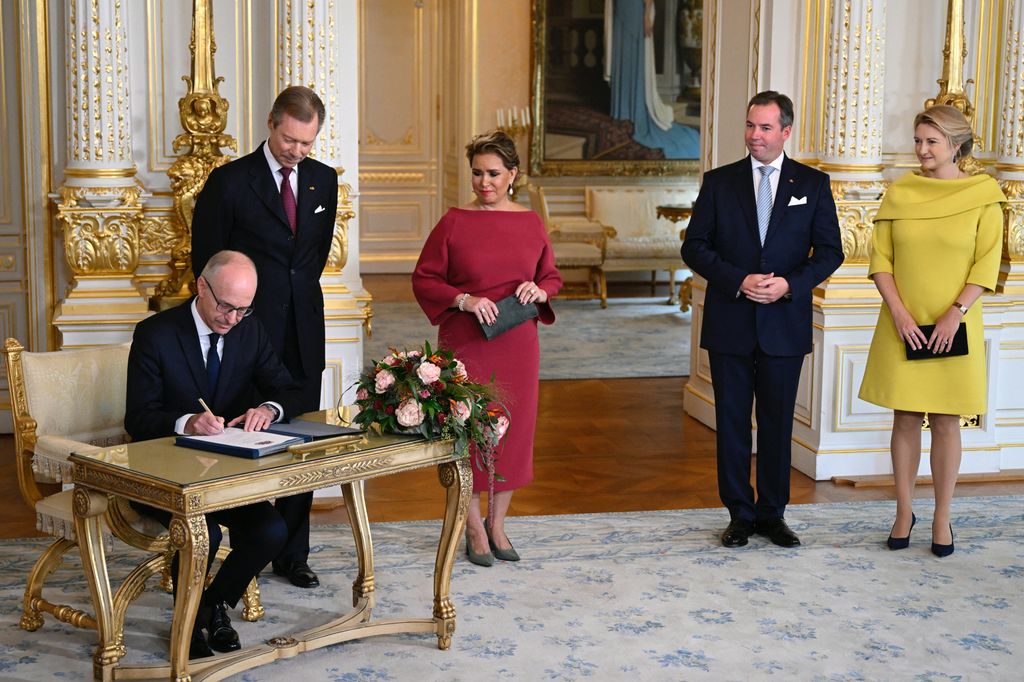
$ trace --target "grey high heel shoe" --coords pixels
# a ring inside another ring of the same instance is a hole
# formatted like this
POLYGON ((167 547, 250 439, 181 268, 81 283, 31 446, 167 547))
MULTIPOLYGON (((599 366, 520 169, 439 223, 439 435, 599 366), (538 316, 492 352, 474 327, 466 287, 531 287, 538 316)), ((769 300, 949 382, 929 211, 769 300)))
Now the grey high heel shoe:
POLYGON ((490 547, 494 557, 500 560, 514 562, 521 559, 514 547, 506 549, 499 548, 494 541, 488 519, 484 519, 484 525, 490 547))
POLYGON ((468 526, 465 533, 466 546, 466 553, 469 560, 473 564, 485 567, 490 567, 494 565, 495 556, 491 552, 481 553, 477 553, 473 551, 468 526))

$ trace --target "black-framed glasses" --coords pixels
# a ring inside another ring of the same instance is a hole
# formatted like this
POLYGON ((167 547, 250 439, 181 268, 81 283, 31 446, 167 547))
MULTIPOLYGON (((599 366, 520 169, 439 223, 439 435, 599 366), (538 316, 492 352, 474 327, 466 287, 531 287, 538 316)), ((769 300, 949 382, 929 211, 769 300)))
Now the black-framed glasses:
POLYGON ((236 313, 243 317, 247 317, 254 312, 254 306, 235 306, 222 302, 215 293, 208 279, 204 276, 202 276, 207 286, 217 305, 216 305, 218 312, 225 314, 236 313))

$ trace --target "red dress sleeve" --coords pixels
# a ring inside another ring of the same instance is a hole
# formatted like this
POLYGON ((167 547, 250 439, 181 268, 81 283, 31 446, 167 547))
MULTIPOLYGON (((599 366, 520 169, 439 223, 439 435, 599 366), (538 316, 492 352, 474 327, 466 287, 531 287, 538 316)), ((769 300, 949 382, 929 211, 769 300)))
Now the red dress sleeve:
POLYGON ((453 215, 449 212, 444 215, 430 233, 423 247, 412 276, 413 292, 419 304, 433 325, 438 325, 456 311, 450 307, 456 296, 464 292, 448 283, 449 239, 454 221, 453 215))
POLYGON ((538 320, 544 324, 553 324, 555 320, 555 314, 551 306, 550 301, 560 290, 564 284, 560 274, 555 265, 554 256, 549 237, 539 217, 536 216, 538 225, 544 244, 540 259, 538 260, 536 273, 533 281, 547 293, 548 299, 545 303, 538 304, 539 315, 538 320))

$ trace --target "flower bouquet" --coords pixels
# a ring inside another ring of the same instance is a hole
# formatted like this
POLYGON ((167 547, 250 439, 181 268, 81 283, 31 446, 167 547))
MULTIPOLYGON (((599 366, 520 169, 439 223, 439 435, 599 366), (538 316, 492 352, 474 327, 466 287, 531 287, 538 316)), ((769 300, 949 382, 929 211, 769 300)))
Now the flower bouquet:
POLYGON ((426 342, 421 350, 401 351, 394 349, 383 359, 373 362, 371 369, 362 375, 356 386, 356 403, 360 410, 353 421, 365 429, 374 426, 384 432, 418 433, 429 439, 453 439, 457 455, 466 456, 475 453, 477 466, 487 471, 492 482, 498 446, 509 425, 507 410, 497 400, 492 382, 487 385, 470 382, 464 365, 449 349, 433 348, 426 342))

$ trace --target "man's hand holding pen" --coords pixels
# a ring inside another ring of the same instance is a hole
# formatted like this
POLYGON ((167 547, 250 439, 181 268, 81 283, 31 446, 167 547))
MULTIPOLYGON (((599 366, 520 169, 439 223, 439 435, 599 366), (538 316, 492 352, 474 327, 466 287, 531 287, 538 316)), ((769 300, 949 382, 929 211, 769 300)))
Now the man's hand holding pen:
MULTIPOLYGON (((215 415, 203 399, 199 397, 198 401, 205 411, 192 415, 187 421, 185 427, 186 435, 217 435, 223 432, 225 427, 225 422, 224 418, 215 415)), ((273 423, 277 416, 274 410, 264 404, 257 407, 248 409, 245 413, 228 422, 226 426, 232 427, 243 421, 242 428, 246 431, 253 431, 262 430, 268 427, 273 423)))
POLYGON ((217 435, 223 432, 225 424, 224 418, 214 415, 212 411, 201 397, 198 401, 205 411, 193 415, 188 419, 185 425, 185 430, 187 435, 217 435))

